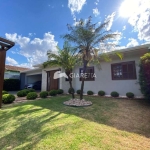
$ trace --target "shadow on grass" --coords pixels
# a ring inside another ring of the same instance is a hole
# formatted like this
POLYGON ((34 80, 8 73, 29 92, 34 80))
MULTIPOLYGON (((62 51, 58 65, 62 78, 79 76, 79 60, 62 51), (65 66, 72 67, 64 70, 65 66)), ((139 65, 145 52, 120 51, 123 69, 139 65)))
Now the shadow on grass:
MULTIPOLYGON (((59 97, 54 97, 49 99, 45 99, 34 101, 30 101, 25 103, 19 104, 14 105, 10 111, 9 107, 1 110, 0 117, 1 122, 3 122, 0 127, 0 131, 7 129, 7 121, 13 119, 17 120, 17 124, 16 128, 14 123, 14 130, 7 133, 0 138, 0 149, 14 149, 12 148, 19 149, 24 149, 26 148, 31 149, 44 138, 48 135, 57 132, 59 135, 59 126, 54 128, 48 129, 43 130, 43 125, 44 127, 47 123, 49 124, 53 123, 53 120, 63 120, 63 117, 59 118, 60 114, 64 114, 73 115, 101 124, 103 124, 114 127, 120 130, 124 130, 129 132, 133 132, 129 129, 124 127, 125 126, 120 127, 115 124, 112 124, 111 119, 115 116, 119 106, 122 101, 126 104, 128 103, 128 100, 119 100, 104 98, 86 96, 85 99, 92 101, 93 105, 88 107, 71 107, 63 105, 63 102, 71 98, 68 96, 63 96, 59 97)), ((137 105, 137 109, 141 107, 146 108, 150 110, 150 104, 144 101, 143 102, 138 100, 139 101, 132 101, 133 104, 137 105)), ((147 137, 150 137, 150 131, 143 131, 135 130, 134 133, 141 134, 147 137)), ((61 126, 68 126, 69 126, 69 122, 61 126)), ((139 124, 141 120, 137 120, 139 124)), ((150 126, 147 127, 150 129, 150 126)), ((68 129, 66 128, 64 127, 64 129, 68 129)))
POLYGON ((88 107, 71 107, 63 105, 63 102, 70 99, 70 97, 68 96, 64 96, 60 97, 54 97, 50 99, 52 100, 46 100, 45 103, 37 102, 33 104, 50 110, 55 111, 62 113, 74 115, 91 121, 96 122, 100 124, 104 124, 115 128, 120 130, 134 133, 143 135, 144 136, 149 138, 150 136, 150 127, 149 123, 150 121, 150 117, 148 117, 150 114, 150 105, 149 101, 143 100, 122 99, 103 98, 90 96, 85 96, 85 99, 88 100, 92 101, 93 105, 88 107), (114 122, 112 118, 114 118, 114 122))

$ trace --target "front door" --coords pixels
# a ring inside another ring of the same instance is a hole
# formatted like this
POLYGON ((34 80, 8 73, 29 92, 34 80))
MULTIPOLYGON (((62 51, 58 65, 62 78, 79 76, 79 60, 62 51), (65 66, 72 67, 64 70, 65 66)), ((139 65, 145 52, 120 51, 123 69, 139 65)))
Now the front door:
POLYGON ((54 75, 55 72, 59 70, 51 70, 53 71, 48 71, 47 74, 47 91, 53 90, 57 90, 59 87, 59 79, 53 79, 54 75))

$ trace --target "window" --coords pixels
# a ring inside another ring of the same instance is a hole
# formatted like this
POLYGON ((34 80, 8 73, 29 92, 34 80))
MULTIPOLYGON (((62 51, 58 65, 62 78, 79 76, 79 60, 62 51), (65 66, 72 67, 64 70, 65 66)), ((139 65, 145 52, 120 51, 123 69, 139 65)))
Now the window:
POLYGON ((95 79, 94 67, 87 67, 86 71, 85 76, 83 74, 83 68, 80 68, 79 71, 80 77, 80 81, 82 81, 82 77, 84 77, 85 77, 85 81, 94 81, 95 79))
POLYGON ((136 75, 135 62, 133 61, 128 61, 130 62, 125 62, 113 64, 111 65, 112 79, 113 80, 123 80, 132 79, 136 79, 136 75))

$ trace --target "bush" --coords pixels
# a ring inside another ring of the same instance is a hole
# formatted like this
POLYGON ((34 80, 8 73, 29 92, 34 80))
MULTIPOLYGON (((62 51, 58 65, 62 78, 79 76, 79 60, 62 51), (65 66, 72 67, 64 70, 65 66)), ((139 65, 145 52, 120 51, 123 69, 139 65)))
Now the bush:
POLYGON ((101 91, 98 92, 99 97, 100 96, 104 96, 105 94, 105 92, 101 90, 101 91))
POLYGON ((30 92, 35 92, 35 89, 31 89, 33 88, 29 89, 24 89, 30 92))
POLYGON ((77 90, 77 94, 80 94, 81 92, 81 90, 77 90))
POLYGON ((140 58, 140 63, 139 68, 140 66, 139 75, 139 81, 141 93, 144 95, 145 99, 146 99, 150 100, 150 53, 147 53, 141 57, 140 58))
POLYGON ((2 101, 4 104, 8 104, 13 102, 15 100, 15 96, 11 94, 4 94, 2 97, 2 101))
POLYGON ((2 91, 2 95, 7 94, 9 93, 6 91, 2 91))
POLYGON ((93 91, 87 91, 88 96, 89 95, 93 95, 94 94, 93 91))
POLYGON ((131 92, 127 92, 126 95, 128 98, 134 98, 134 94, 131 92))
POLYGON ((68 91, 69 95, 70 94, 74 93, 74 89, 73 88, 69 88, 68 91))
POLYGON ((112 93, 111 91, 111 96, 114 97, 119 97, 119 93, 115 91, 113 91, 112 93))
POLYGON ((27 94, 26 90, 20 90, 22 91, 18 91, 17 94, 18 97, 23 97, 27 95, 27 94))
POLYGON ((27 98, 28 100, 32 100, 36 99, 38 95, 37 94, 36 92, 31 92, 27 94, 27 98))
POLYGON ((47 91, 44 91, 40 92, 40 97, 42 98, 46 98, 48 96, 48 92, 47 91))
POLYGON ((57 90, 51 90, 49 93, 50 96, 56 96, 57 94, 57 90))
POLYGON ((3 88, 4 90, 9 91, 16 91, 20 89, 20 80, 18 79, 4 79, 3 88))
POLYGON ((58 89, 57 92, 57 94, 63 94, 64 91, 62 89, 58 89))

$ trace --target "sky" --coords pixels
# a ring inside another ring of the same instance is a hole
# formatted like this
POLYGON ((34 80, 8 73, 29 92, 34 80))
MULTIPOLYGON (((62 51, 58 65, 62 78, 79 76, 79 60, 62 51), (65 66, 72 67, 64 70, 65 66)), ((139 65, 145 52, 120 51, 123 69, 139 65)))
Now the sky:
POLYGON ((105 21, 109 18, 112 18, 108 28, 115 32, 121 33, 121 36, 115 42, 122 48, 126 48, 135 46, 147 43, 150 43, 150 0, 23 0, 0 0, 0 17, 1 21, 0 26, 0 36, 6 38, 15 42, 15 46, 7 51, 6 64, 17 66, 28 67, 32 68, 34 65, 42 63, 47 60, 47 50, 57 51, 56 47, 57 45, 62 48, 64 40, 60 36, 68 33, 66 24, 75 25, 79 19, 87 19, 90 15, 92 18, 92 23, 96 23, 99 24, 105 21))

